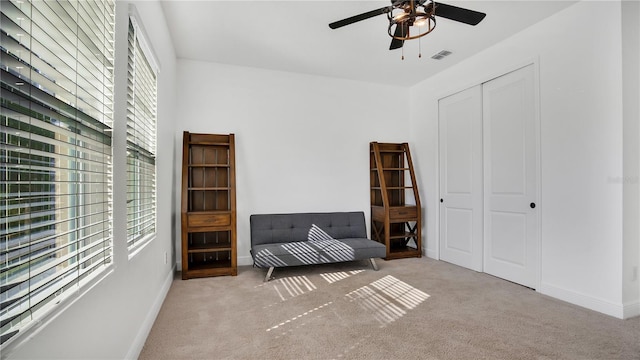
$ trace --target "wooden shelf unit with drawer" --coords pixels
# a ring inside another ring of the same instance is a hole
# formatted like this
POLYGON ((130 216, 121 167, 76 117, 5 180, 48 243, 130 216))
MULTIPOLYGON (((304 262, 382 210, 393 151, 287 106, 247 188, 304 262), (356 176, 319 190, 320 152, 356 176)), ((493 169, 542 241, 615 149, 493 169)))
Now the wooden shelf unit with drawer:
POLYGON ((386 143, 370 142, 370 170, 371 214, 371 235, 372 239, 385 244, 387 249, 385 260, 422 256, 421 233, 421 209, 418 189, 408 144, 404 143, 386 143))
POLYGON ((182 194, 181 220, 182 224, 182 279, 202 277, 229 275, 237 275, 235 169, 235 139, 234 134, 223 135, 190 133, 185 131, 183 137, 182 194))

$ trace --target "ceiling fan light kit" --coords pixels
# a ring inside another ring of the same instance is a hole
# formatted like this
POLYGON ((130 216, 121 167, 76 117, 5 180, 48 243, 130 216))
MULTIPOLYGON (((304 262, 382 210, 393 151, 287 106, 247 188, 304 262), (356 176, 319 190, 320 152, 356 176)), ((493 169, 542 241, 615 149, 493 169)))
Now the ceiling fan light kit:
MULTIPOLYGON (((413 4, 405 6, 401 8, 394 8, 386 14, 389 20, 388 35, 394 39, 402 41, 416 39, 426 35, 435 29, 436 21, 434 13, 433 0, 428 0, 423 4, 413 4), (414 28, 413 36, 411 29, 414 28)), ((414 3, 412 0, 410 3, 414 3)))
MULTIPOLYGON (((403 48, 404 41, 409 40, 418 39, 432 32, 436 26, 436 16, 463 23, 476 26, 487 14, 454 6, 436 2, 432 0, 412 0, 408 1, 396 0, 391 0, 391 5, 347 18, 329 24, 330 29, 335 29, 379 15, 386 14, 389 22, 388 29, 388 34, 392 39, 389 50, 403 48)), ((421 51, 418 56, 421 57, 421 51)))

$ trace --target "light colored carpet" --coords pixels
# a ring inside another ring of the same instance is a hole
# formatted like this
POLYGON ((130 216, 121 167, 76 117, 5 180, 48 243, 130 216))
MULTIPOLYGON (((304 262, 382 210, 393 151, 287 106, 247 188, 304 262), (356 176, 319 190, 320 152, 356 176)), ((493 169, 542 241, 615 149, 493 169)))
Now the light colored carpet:
POLYGON ((380 271, 373 271, 366 261, 331 265, 299 267, 275 270, 276 279, 263 284, 265 270, 242 266, 237 277, 222 277, 174 281, 139 359, 640 359, 640 318, 621 320, 553 299, 526 288, 482 273, 478 273, 443 262, 425 258, 386 261, 378 260, 380 271))

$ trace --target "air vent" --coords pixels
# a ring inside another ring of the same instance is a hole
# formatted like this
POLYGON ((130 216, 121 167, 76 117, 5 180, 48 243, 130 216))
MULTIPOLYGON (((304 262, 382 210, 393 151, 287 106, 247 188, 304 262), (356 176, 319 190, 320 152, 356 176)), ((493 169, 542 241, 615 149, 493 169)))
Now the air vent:
POLYGON ((436 60, 440 60, 447 56, 451 55, 452 53, 451 51, 443 50, 439 52, 431 57, 431 58, 436 60))

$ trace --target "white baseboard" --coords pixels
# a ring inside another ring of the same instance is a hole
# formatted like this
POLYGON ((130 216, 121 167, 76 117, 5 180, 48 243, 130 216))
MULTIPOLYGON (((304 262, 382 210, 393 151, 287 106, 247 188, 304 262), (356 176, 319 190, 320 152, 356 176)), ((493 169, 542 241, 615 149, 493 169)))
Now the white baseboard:
POLYGON ((432 250, 426 249, 425 251, 425 255, 430 258, 434 259, 439 260, 438 252, 436 250, 432 250))
POLYGON ((633 317, 640 316, 640 301, 635 301, 637 302, 628 303, 624 304, 623 309, 623 317, 624 319, 628 319, 633 317))
MULTIPOLYGON (((550 284, 542 282, 539 289, 536 290, 541 293, 569 303, 583 307, 614 317, 621 319, 625 318, 625 306, 622 304, 615 303, 605 300, 596 298, 592 296, 566 289, 550 284)), ((630 304, 632 309, 634 304, 630 304)))
POLYGON ((253 265, 253 260, 251 256, 249 255, 247 256, 239 256, 237 259, 238 266, 249 266, 253 265))
POLYGON ((154 323, 171 286, 176 269, 175 265, 166 277, 162 287, 152 306, 147 314, 125 358, 126 359, 137 359, 141 352, 154 323))

